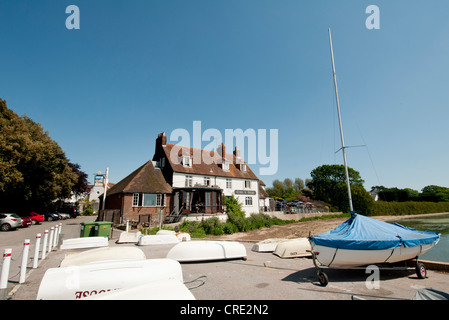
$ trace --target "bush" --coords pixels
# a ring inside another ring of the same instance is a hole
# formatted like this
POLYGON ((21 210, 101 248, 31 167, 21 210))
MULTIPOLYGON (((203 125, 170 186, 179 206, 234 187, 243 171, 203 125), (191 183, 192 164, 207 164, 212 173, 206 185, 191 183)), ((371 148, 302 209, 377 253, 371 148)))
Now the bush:
POLYGON ((408 215, 423 214, 432 213, 449 212, 449 202, 416 202, 412 201, 406 202, 390 202, 378 201, 374 203, 372 211, 370 215, 377 216, 400 215, 408 215))
POLYGON ((223 227, 224 224, 222 222, 221 223, 217 217, 213 217, 205 220, 202 220, 199 226, 199 227, 203 228, 206 234, 219 235, 220 235, 224 234, 223 227))
POLYGON ((82 213, 83 216, 92 216, 93 214, 93 209, 91 208, 86 208, 82 213))

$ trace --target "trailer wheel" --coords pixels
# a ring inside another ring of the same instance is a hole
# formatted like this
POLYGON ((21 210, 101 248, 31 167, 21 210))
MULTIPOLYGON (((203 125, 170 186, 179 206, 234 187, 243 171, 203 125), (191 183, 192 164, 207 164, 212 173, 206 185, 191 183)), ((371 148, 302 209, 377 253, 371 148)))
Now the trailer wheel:
POLYGON ((427 273, 426 268, 424 264, 420 262, 418 262, 416 266, 416 273, 419 279, 425 279, 427 275, 427 273))
POLYGON ((318 279, 320 283, 321 286, 327 286, 328 282, 328 278, 327 274, 321 271, 319 271, 318 274, 318 279))

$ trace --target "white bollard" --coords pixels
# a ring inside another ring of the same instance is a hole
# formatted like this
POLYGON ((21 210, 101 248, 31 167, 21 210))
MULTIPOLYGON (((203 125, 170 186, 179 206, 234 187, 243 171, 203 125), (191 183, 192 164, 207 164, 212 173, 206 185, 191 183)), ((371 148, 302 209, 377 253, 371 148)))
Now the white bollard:
POLYGON ((12 249, 4 249, 3 260, 1 273, 0 280, 0 300, 6 300, 8 291, 7 286, 8 282, 10 265, 11 259, 11 255, 12 249))
POLYGON ((19 283, 24 283, 25 281, 26 274, 27 268, 27 263, 30 245, 30 241, 31 240, 27 239, 25 240, 24 241, 24 245, 22 257, 22 261, 20 274, 19 283))
POLYGON ((7 285, 9 276, 9 272, 11 259, 12 249, 4 249, 3 259, 1 275, 0 280, 0 289, 7 289, 7 285))
POLYGON ((49 240, 48 253, 50 253, 52 249, 53 242, 54 228, 55 227, 51 227, 50 232, 49 240))
POLYGON ((58 238, 59 238, 59 225, 57 225, 53 228, 55 228, 54 239, 52 249, 55 250, 56 250, 58 238))
POLYGON ((34 253, 33 269, 36 269, 38 265, 39 253, 41 237, 41 235, 39 232, 36 236, 35 252, 34 253))
POLYGON ((45 230, 44 233, 44 238, 42 252, 42 258, 41 258, 42 260, 45 259, 46 255, 46 251, 48 238, 48 230, 45 230))
POLYGON ((129 220, 127 220, 126 223, 126 232, 130 231, 129 230, 129 220))

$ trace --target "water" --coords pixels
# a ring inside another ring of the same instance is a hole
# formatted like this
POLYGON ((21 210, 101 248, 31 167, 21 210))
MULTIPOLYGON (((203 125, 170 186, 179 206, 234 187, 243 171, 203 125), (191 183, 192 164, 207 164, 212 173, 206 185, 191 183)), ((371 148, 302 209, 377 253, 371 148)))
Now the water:
POLYGON ((403 219, 396 222, 402 225, 423 231, 427 230, 436 232, 441 234, 440 240, 438 244, 433 248, 424 254, 419 257, 419 259, 425 260, 445 262, 449 262, 449 215, 443 215, 441 216, 436 216, 423 218, 419 218, 403 219))

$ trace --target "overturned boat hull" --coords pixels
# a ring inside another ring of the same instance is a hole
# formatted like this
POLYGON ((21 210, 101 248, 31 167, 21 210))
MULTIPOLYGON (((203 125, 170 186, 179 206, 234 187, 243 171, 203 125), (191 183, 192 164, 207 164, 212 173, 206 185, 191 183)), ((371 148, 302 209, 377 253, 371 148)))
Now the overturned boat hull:
POLYGON ((311 248, 308 238, 299 238, 297 239, 293 239, 279 243, 276 247, 275 251, 272 253, 282 258, 289 258, 304 257, 311 256, 310 252, 311 248))
POLYGON ((156 235, 143 235, 139 236, 138 240, 137 245, 141 246, 150 245, 172 244, 175 244, 180 242, 180 240, 176 235, 172 234, 158 234, 156 235))
POLYGON ((61 247, 62 250, 66 250, 81 249, 97 247, 106 247, 109 245, 108 241, 108 237, 81 237, 79 238, 75 238, 67 239, 63 240, 61 247))
POLYGON ((168 253, 167 258, 176 260, 180 262, 194 262, 236 259, 242 259, 246 260, 247 255, 245 246, 237 242, 219 241, 189 241, 187 242, 182 242, 174 246, 168 253))
POLYGON ((162 280, 139 285, 131 288, 107 292, 102 293, 84 298, 82 300, 195 300, 194 296, 184 284, 175 280, 162 280))
POLYGON ((146 283, 167 280, 173 280, 183 284, 183 279, 181 265, 176 261, 169 259, 147 259, 145 260, 129 260, 111 261, 111 260, 87 263, 82 265, 56 268, 51 268, 46 271, 39 287, 37 298, 39 300, 75 300, 101 293, 111 292, 116 290, 127 289, 146 283))
POLYGON ((82 252, 70 253, 66 254, 65 258, 61 261, 60 267, 65 267, 79 265, 93 262, 111 260, 143 260, 147 258, 144 253, 141 249, 134 247, 102 247, 104 248, 99 248, 87 250, 82 252))
POLYGON ((259 242, 253 245, 251 250, 255 252, 274 252, 279 244, 286 241, 289 241, 289 239, 281 238, 275 238, 271 239, 267 239, 259 242))

